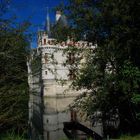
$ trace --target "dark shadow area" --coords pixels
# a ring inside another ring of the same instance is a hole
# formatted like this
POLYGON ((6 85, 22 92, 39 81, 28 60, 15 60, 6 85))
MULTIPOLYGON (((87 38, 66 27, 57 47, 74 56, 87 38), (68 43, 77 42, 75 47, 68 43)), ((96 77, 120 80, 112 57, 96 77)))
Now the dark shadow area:
POLYGON ((75 135, 74 130, 77 131, 75 130, 79 130, 83 132, 88 136, 95 139, 96 140, 102 140, 103 138, 98 134, 92 130, 83 125, 78 122, 74 121, 70 122, 66 122, 62 123, 64 124, 64 129, 63 130, 67 137, 71 139, 75 138, 75 135))

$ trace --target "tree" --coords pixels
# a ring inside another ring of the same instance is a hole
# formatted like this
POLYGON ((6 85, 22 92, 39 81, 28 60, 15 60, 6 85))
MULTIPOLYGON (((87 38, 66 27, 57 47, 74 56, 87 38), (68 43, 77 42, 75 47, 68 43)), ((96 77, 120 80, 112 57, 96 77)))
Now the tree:
POLYGON ((12 128, 16 130, 22 130, 22 132, 26 126, 27 128, 28 118, 28 85, 27 81, 28 81, 27 67, 26 65, 27 57, 29 54, 29 36, 26 31, 29 25, 29 23, 25 21, 25 22, 20 24, 16 24, 16 20, 10 19, 11 18, 7 19, 4 15, 6 13, 2 11, 1 13, 0 22, 0 111, 0 132, 12 128))
MULTIPOLYGON (((113 0, 69 0, 69 4, 66 9, 69 17, 70 17, 70 23, 75 35, 78 39, 82 39, 93 42, 97 42, 98 46, 94 51, 94 53, 90 53, 87 56, 87 63, 81 69, 77 77, 73 82, 73 86, 77 89, 86 88, 91 90, 90 98, 88 98, 88 101, 83 104, 85 110, 88 112, 89 116, 93 115, 95 111, 102 111, 102 118, 104 125, 104 130, 108 129, 107 121, 111 120, 117 113, 119 116, 120 123, 119 127, 122 132, 135 132, 139 130, 140 118, 139 113, 140 115, 140 96, 139 92, 140 86, 140 62, 138 56, 140 52, 140 40, 139 42, 140 35, 139 31, 140 27, 139 23, 140 21, 139 13, 140 15, 140 3, 136 0, 132 1, 120 0, 119 1, 113 0)), ((105 131, 105 135, 110 132, 105 131)))

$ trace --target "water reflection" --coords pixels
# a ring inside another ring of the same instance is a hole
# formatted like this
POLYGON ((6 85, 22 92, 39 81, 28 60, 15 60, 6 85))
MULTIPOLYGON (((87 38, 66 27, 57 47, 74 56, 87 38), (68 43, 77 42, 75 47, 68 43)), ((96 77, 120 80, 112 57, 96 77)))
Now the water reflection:
POLYGON ((67 122, 71 121, 71 114, 69 110, 68 109, 69 104, 73 102, 72 101, 75 99, 72 97, 47 97, 44 99, 45 105, 45 109, 43 119, 44 117, 44 140, 59 140, 59 139, 61 140, 62 138, 66 138, 66 136, 63 131, 63 122, 67 122))

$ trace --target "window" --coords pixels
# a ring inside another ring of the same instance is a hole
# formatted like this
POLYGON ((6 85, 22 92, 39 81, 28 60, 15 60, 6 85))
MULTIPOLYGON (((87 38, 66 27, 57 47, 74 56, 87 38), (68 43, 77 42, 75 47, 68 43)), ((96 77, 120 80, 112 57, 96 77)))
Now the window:
POLYGON ((48 73, 46 70, 45 72, 46 76, 48 73))
POLYGON ((48 54, 46 52, 44 56, 45 62, 46 65, 48 62, 48 54))
POLYGON ((75 60, 75 56, 74 53, 68 53, 68 57, 67 55, 68 61, 67 61, 70 65, 74 64, 75 60))
POLYGON ((69 73, 69 79, 71 80, 75 79, 76 75, 75 74, 75 70, 71 70, 70 68, 69 73))
POLYGON ((50 45, 50 40, 48 40, 48 44, 50 45))
POLYGON ((46 39, 44 39, 44 45, 46 45, 46 39))

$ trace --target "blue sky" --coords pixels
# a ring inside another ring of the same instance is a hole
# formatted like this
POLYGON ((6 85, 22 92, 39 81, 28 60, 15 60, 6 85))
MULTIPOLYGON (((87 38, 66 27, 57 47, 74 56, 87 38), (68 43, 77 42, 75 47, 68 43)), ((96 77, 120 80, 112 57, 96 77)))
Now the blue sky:
MULTIPOLYGON (((50 18, 51 22, 54 22, 55 20, 55 13, 52 9, 58 5, 59 3, 64 2, 66 5, 66 1, 68 0, 12 0, 9 6, 10 13, 14 14, 16 15, 18 20, 21 21, 27 20, 28 19, 32 23, 32 27, 30 28, 31 32, 32 30, 35 34, 39 28, 44 25, 47 13, 47 7, 49 7, 50 18)), ((37 46, 36 41, 36 33, 34 36, 34 39, 31 44, 32 44, 32 47, 36 47, 37 46)))

